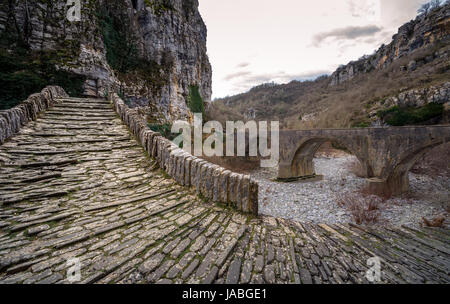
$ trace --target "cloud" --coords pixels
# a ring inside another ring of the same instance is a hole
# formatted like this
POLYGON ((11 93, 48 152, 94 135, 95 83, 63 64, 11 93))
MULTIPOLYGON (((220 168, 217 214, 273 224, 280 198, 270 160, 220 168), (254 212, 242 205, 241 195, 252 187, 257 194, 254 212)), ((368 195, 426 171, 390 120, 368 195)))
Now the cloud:
POLYGON ((358 18, 370 19, 373 21, 380 21, 381 4, 379 0, 347 0, 347 4, 349 8, 350 12, 353 17, 358 18))
POLYGON ((224 78, 224 80, 228 81, 232 80, 236 78, 239 78, 244 76, 251 75, 251 72, 247 71, 240 71, 242 72, 238 72, 226 75, 224 78))
POLYGON ((357 39, 363 37, 369 37, 381 31, 383 28, 373 25, 369 25, 365 26, 350 26, 342 28, 338 28, 331 31, 318 33, 313 38, 313 46, 318 47, 322 42, 328 38, 335 38, 341 40, 352 40, 357 39))
POLYGON ((240 68, 244 68, 250 65, 250 63, 248 62, 244 62, 239 64, 235 67, 240 68))

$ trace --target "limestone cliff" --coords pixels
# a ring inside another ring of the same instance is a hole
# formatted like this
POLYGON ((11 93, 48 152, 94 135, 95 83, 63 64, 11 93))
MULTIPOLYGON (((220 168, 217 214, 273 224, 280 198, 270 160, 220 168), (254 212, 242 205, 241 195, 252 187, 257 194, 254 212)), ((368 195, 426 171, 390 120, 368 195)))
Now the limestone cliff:
POLYGON ((439 85, 419 88, 408 90, 404 90, 397 95, 374 100, 366 106, 362 113, 368 117, 367 123, 368 121, 371 126, 378 126, 385 123, 379 116, 380 111, 385 111, 394 107, 405 108, 422 108, 434 104, 443 106, 443 116, 439 116, 428 121, 427 124, 448 124, 450 115, 450 82, 445 82, 439 85))
POLYGON ((2 43, 1 48, 11 54, 19 45, 26 50, 27 55, 33 53, 33 61, 38 56, 41 61, 43 52, 49 59, 45 63, 49 62, 58 69, 83 77, 82 95, 103 97, 113 92, 118 92, 133 106, 140 106, 154 121, 167 122, 191 116, 187 101, 190 86, 197 85, 204 100, 209 102, 211 95, 211 68, 206 52, 207 30, 198 11, 198 0, 125 0, 109 1, 81 0, 81 21, 70 22, 67 17, 69 7, 66 0, 53 1, 43 0, 12 0, 0 2, 0 35, 2 43))
MULTIPOLYGON (((401 58, 412 54, 426 47, 434 45, 439 42, 443 43, 444 39, 449 39, 450 31, 450 4, 447 4, 429 13, 417 16, 416 19, 409 22, 400 27, 397 34, 393 36, 392 42, 388 45, 382 45, 373 55, 365 56, 357 61, 353 61, 348 64, 337 69, 331 76, 331 86, 337 85, 355 77, 356 75, 370 72, 376 69, 382 69, 387 67, 394 62, 401 58)), ((412 61, 407 65, 400 67, 406 70, 414 70, 418 65, 428 63, 437 58, 444 58, 449 56, 448 52, 441 52, 438 51, 424 58, 420 62, 412 61)))

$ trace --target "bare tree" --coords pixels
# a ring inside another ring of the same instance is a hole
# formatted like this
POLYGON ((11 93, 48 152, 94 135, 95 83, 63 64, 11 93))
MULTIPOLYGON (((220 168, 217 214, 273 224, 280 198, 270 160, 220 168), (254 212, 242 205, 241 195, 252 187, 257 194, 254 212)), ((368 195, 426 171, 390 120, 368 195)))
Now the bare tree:
POLYGON ((432 0, 429 2, 424 4, 418 9, 418 13, 421 14, 428 14, 430 11, 439 7, 442 5, 445 5, 449 3, 449 0, 432 0))
POLYGON ((431 0, 430 2, 423 4, 422 5, 417 11, 420 15, 425 14, 425 15, 436 8, 440 7, 442 5, 448 4, 449 0, 431 0))
POLYGON ((418 13, 421 14, 428 14, 428 12, 429 12, 431 8, 431 4, 430 3, 426 3, 424 4, 418 9, 418 13))
POLYGON ((424 3, 417 11, 420 15, 424 14, 424 15, 428 14, 429 10, 430 12, 431 4, 429 3, 424 3))
POLYGON ((432 0, 430 3, 431 10, 432 9, 434 9, 441 6, 441 0, 432 0))

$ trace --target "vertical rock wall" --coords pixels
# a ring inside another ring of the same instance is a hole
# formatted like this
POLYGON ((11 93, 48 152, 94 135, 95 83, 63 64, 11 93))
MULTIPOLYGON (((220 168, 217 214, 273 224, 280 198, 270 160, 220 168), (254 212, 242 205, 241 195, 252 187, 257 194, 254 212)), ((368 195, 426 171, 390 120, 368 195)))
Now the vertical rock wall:
POLYGON ((198 11, 198 0, 117 0, 113 2, 102 0, 81 0, 81 22, 70 22, 66 19, 68 8, 66 0, 51 1, 45 0, 11 0, 0 2, 0 38, 13 37, 17 42, 10 45, 8 51, 13 51, 18 44, 25 44, 31 52, 52 51, 57 67, 86 77, 84 88, 84 95, 103 97, 115 91, 120 91, 132 106, 142 106, 157 122, 169 122, 181 118, 189 118, 191 114, 186 103, 190 85, 198 85, 203 99, 208 102, 211 97, 211 67, 206 52, 206 27, 198 11), (126 24, 130 23, 129 34, 136 39, 139 59, 155 63, 158 69, 164 67, 164 71, 152 71, 153 74, 161 74, 161 79, 149 78, 136 72, 122 73, 113 69, 107 59, 108 52, 104 39, 104 32, 99 21, 99 12, 113 3, 123 9, 115 12, 126 24))

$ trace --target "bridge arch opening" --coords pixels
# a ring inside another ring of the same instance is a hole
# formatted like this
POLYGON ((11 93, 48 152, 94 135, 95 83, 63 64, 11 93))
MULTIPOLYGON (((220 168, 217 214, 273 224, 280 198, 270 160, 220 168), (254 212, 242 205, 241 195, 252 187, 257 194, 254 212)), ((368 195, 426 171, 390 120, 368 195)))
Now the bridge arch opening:
POLYGON ((360 167, 360 177, 366 177, 371 176, 372 172, 362 157, 353 151, 350 146, 336 139, 330 138, 312 138, 305 141, 298 146, 295 153, 292 158, 290 170, 293 178, 302 178, 315 177, 316 175, 314 160, 319 154, 324 153, 327 149, 335 152, 340 151, 341 153, 355 156, 356 160, 356 164, 360 167))
POLYGON ((390 192, 395 195, 407 192, 410 190, 409 173, 414 166, 428 153, 435 148, 443 146, 449 146, 450 144, 449 142, 445 142, 439 141, 440 142, 435 142, 412 151, 409 151, 402 156, 399 161, 392 170, 388 176, 385 187, 387 187, 390 192))

